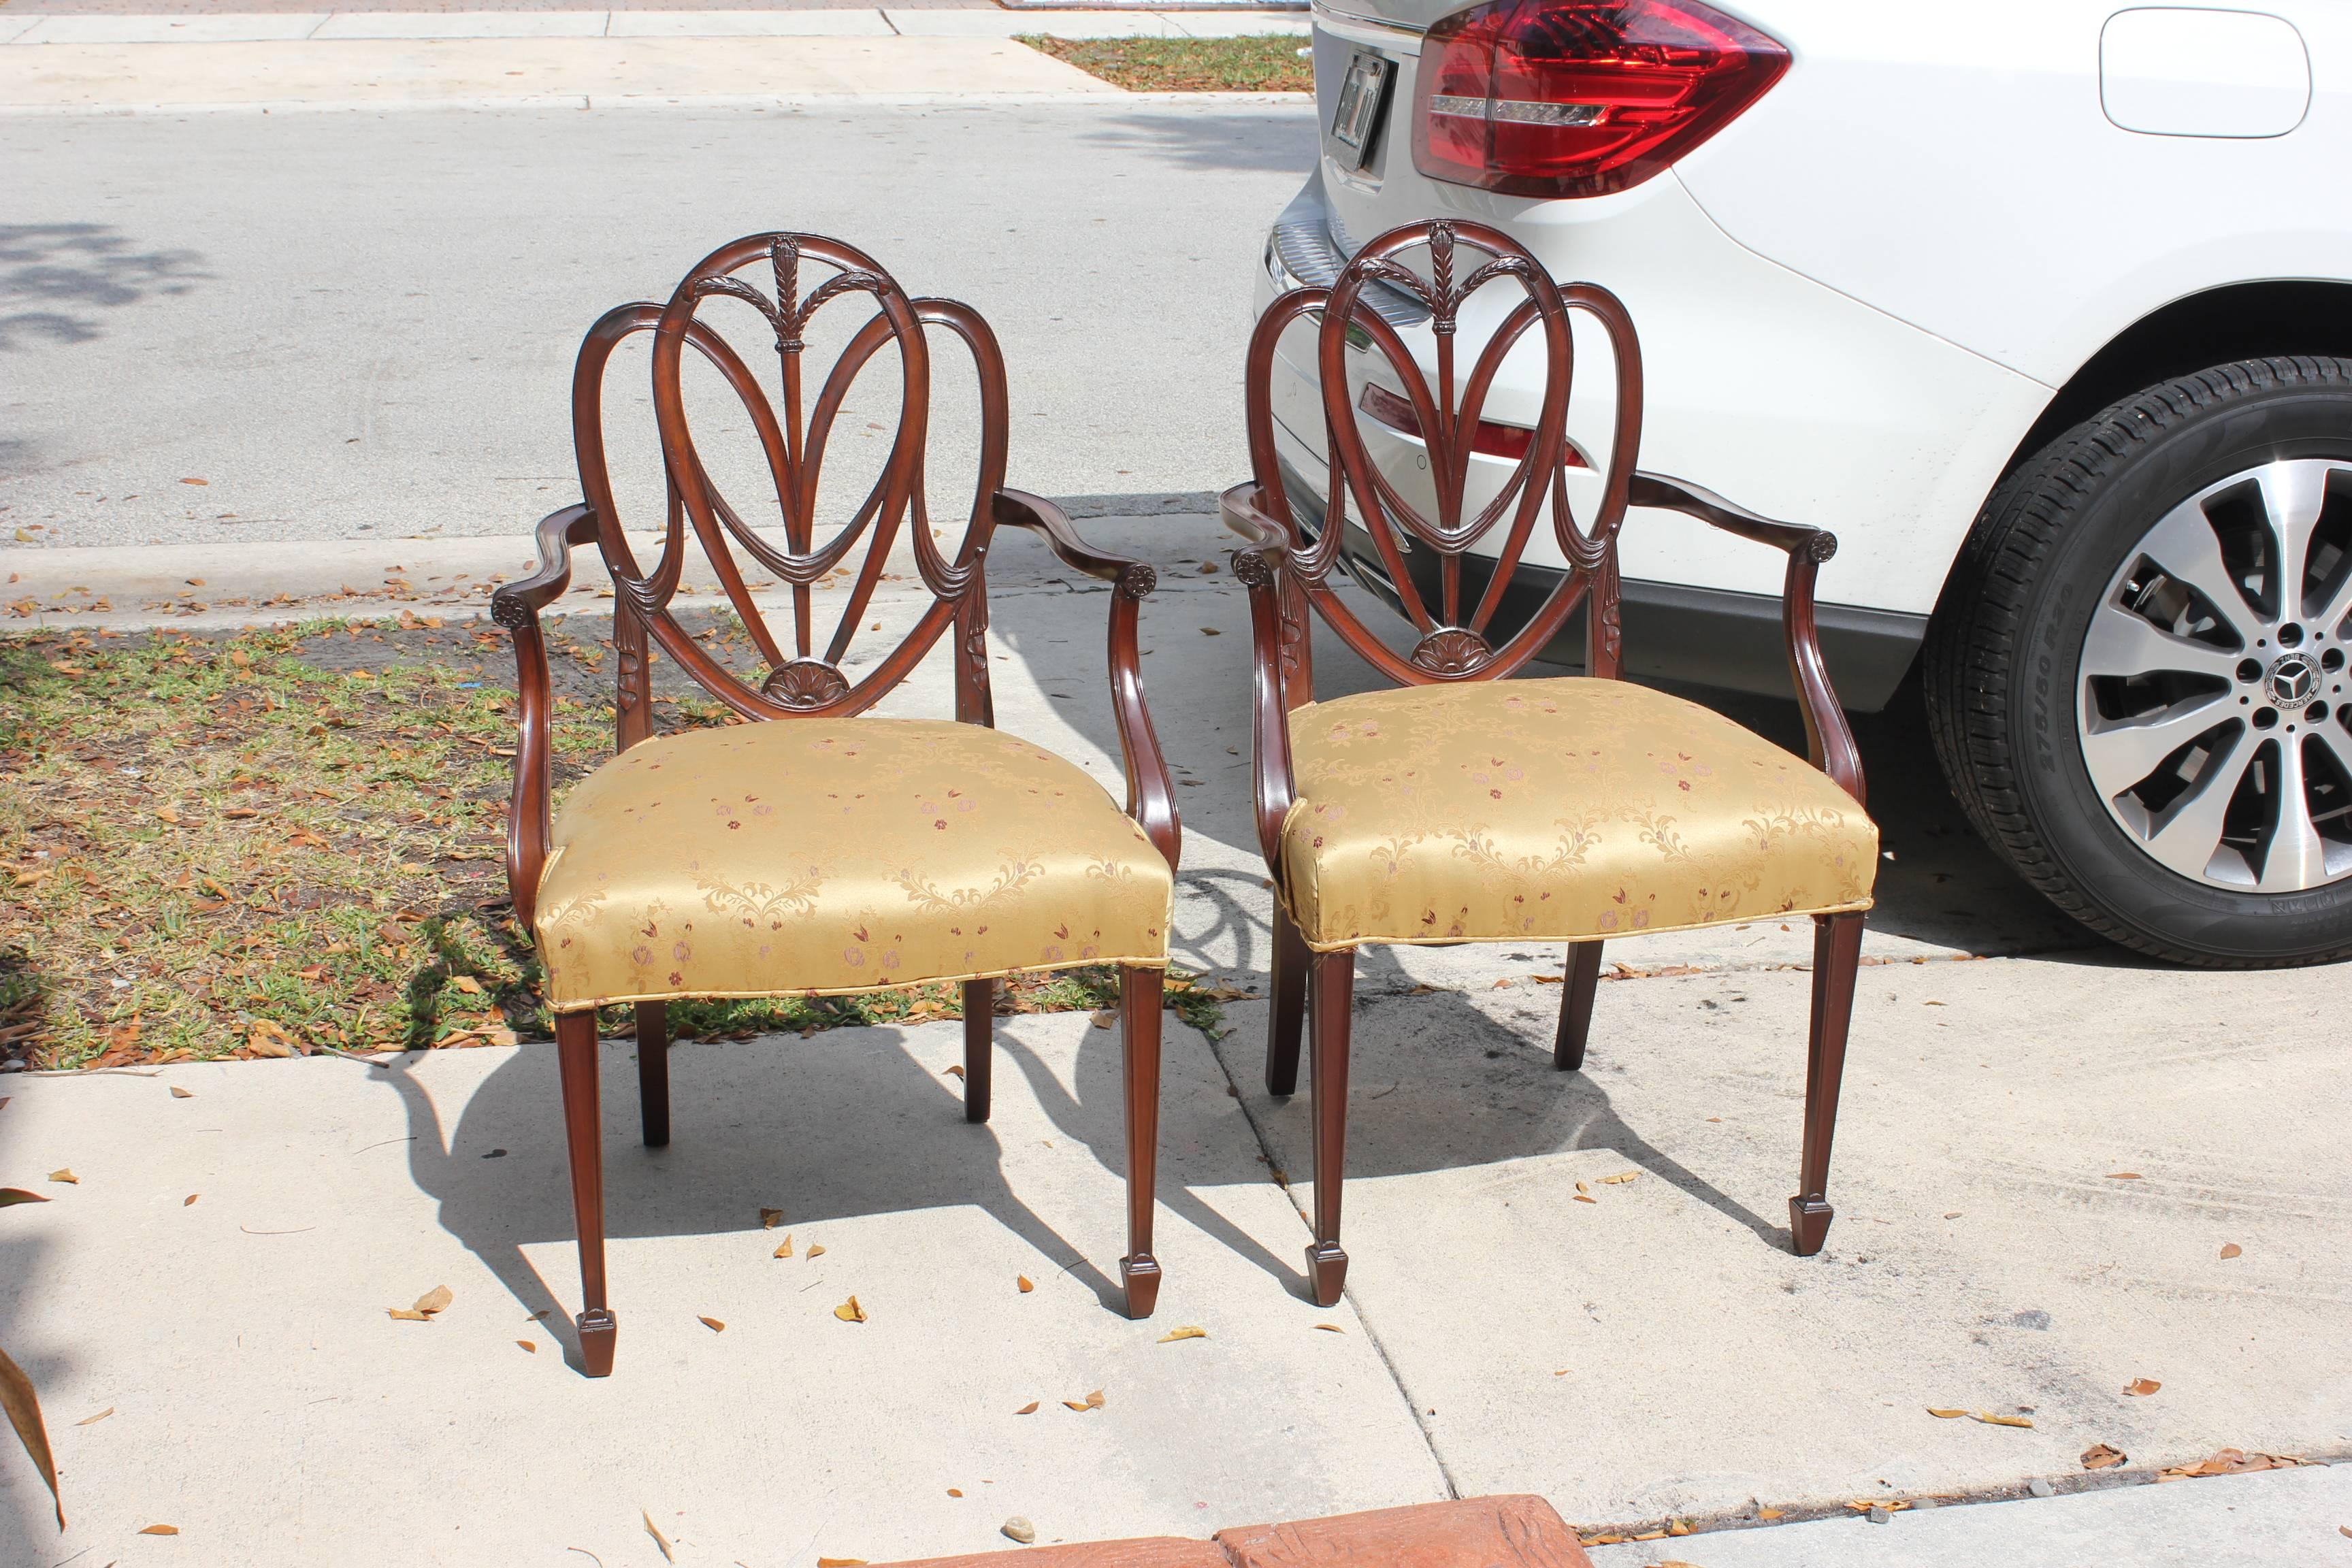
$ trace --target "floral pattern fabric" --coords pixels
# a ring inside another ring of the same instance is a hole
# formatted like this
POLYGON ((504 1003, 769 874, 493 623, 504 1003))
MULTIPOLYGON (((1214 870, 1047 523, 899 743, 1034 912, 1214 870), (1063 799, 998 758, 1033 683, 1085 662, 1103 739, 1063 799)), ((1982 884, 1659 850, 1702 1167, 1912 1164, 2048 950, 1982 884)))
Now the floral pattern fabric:
POLYGON ((971 723, 866 719, 786 719, 656 737, 625 752, 576 785, 557 818, 538 897, 536 931, 550 1005, 562 1012, 626 1001, 856 992, 1097 963, 1161 968, 1166 962, 1173 878, 1164 858, 1097 784, 1076 765, 1025 742, 971 723))
POLYGON ((1738 921, 1868 909, 1877 857, 1877 830, 1861 806, 1819 770, 1708 709, 1627 681, 1574 678, 1393 689, 1301 707, 1289 716, 1297 799, 1285 823, 1281 851, 1285 905, 1317 952, 1381 942, 1599 939, 1738 921))

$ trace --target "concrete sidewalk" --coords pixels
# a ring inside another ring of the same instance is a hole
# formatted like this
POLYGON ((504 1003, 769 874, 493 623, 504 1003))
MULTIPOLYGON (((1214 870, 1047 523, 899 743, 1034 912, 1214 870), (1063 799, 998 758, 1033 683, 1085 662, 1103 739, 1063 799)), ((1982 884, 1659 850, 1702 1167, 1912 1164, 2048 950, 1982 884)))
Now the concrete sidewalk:
MULTIPOLYGON (((1117 1038, 1078 1016, 1007 1020, 992 1125, 960 1121, 954 1024, 678 1047, 673 1147, 637 1146, 629 1045, 607 1047, 606 1122, 619 1371, 592 1384, 563 1366, 576 1289, 551 1047, 0 1079, 0 1180, 53 1198, 0 1213, 0 1340, 44 1388, 76 1525, 44 1564, 169 1522, 192 1563, 658 1561, 641 1509, 695 1562, 772 1564, 990 1549, 1016 1513, 1045 1542, 1169 1532, 1487 1492, 1538 1491, 1591 1536, 1696 1521, 1700 1534, 1601 1557, 1605 1566, 2071 1560, 2011 1547, 2095 1537, 2125 1562, 2328 1563, 2352 1549, 2325 1521, 2341 1487, 2297 1473, 1727 1535, 1711 1528, 1886 1504, 2134 1483, 2228 1446, 2323 1459, 2352 1454, 2352 1264, 2336 971, 2221 975, 2158 970, 2071 937, 1922 789, 1919 740, 1878 719, 1862 726, 1890 852, 1859 997, 1823 1256, 1790 1258, 1780 1225, 1798 1149, 1807 941, 1769 922, 1612 946, 1586 1073, 1549 1068, 1559 953, 1540 947, 1378 951, 1363 960, 1351 1113, 1348 1303, 1322 1313, 1300 1299, 1307 1104, 1261 1091, 1262 1005, 1228 1002, 1221 1039, 1170 1026, 1160 1250, 1169 1280, 1154 1321, 1129 1325, 1106 1305, 1121 1239, 1117 1038), (442 1284, 457 1302, 431 1324, 383 1315, 442 1284), (782 1208, 796 1256, 780 1260, 760 1209, 782 1208), (2077 1457, 2098 1442, 2129 1458, 2089 1475, 2077 1457), (854 1291, 871 1321, 845 1325, 830 1311, 854 1291)), ((1091 519, 1089 535, 1162 567, 1143 618, 1150 689, 1187 816, 1177 955, 1238 991, 1263 984, 1267 907, 1247 811, 1244 607, 1203 519, 1091 519)), ((992 557, 999 721, 1117 783, 1116 744, 1099 696, 1103 596, 1012 538, 992 557)), ((24 1466, 0 1467, 0 1540, 55 1542, 24 1466)), ((889 710, 943 712, 946 675, 933 661, 889 710)), ((1368 683, 1360 666, 1325 659, 1326 696, 1368 683)), ((1740 716, 1787 739, 1786 705, 1755 703, 1740 716)), ((904 594, 876 606, 886 630, 915 611, 904 594)))
POLYGON ((569 11, 57 16, 0 10, 0 113, 152 112, 196 110, 655 106, 779 104, 845 98, 913 103, 1019 100, 1087 96, 1130 101, 1139 97, 1014 41, 1015 34, 1044 33, 1073 37, 1189 37, 1307 31, 1302 19, 1276 14, 825 8, 769 11, 569 11))

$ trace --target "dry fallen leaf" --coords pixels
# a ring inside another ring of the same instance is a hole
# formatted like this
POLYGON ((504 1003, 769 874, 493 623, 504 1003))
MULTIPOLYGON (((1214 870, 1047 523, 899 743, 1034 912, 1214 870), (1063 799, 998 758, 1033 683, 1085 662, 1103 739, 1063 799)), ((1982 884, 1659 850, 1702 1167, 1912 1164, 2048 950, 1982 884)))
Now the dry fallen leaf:
POLYGON ((943 1074, 955 1076, 961 1079, 966 1077, 966 1070, 961 1064, 953 1064, 943 1069, 943 1074))
POLYGON ((176 826, 181 822, 181 816, 175 807, 168 805, 157 809, 154 813, 156 817, 167 824, 176 826))
POLYGON ((1032 1293, 1034 1289, 1034 1284, 1028 1277, 1017 1275, 1016 1279, 1017 1289, 1020 1293, 1032 1293))
POLYGON ((706 1315, 698 1315, 698 1321, 715 1332, 724 1331, 726 1325, 724 1321, 706 1315))
POLYGON ((2107 1179, 2125 1181, 2136 1181, 2144 1179, 2141 1173, 2134 1172, 2119 1172, 2107 1173, 2107 1179))
POLYGON ((776 1258, 788 1258, 793 1257, 793 1246, 792 1235, 788 1234, 773 1252, 772 1256, 776 1258))
POLYGON ((1066 1400, 1062 1402, 1066 1408, 1082 1413, 1086 1411, 1102 1408, 1105 1402, 1104 1391, 1098 1389, 1092 1392, 1082 1401, 1066 1400))
POLYGON ((0 1207, 26 1203, 45 1203, 52 1201, 46 1197, 22 1189, 11 1187, 0 1187, 0 1207))
POLYGON ((1330 1322, 1318 1322, 1311 1326, 1316 1330, 1338 1333, 1346 1333, 1343 1326, 1330 1322))
POLYGON ((514 1343, 528 1352, 536 1354, 537 1347, 535 1342, 526 1340, 517 1340, 514 1343))
POLYGON ((66 1528, 55 1465, 36 1393, 27 1375, 4 1352, 0 1352, 0 1409, 5 1411, 36 1468, 50 1489, 60 1531, 66 1528))
POLYGON ((640 1510, 646 1531, 653 1538, 666 1563, 672 1563, 676 1561, 671 1544, 657 1528, 650 1517, 649 1510, 640 1510))
POLYGON ((2193 1464, 2168 1468, 2159 1472, 2158 1480, 2165 1480, 2238 1474, 2277 1468, 2295 1468, 2305 1462, 2295 1457, 2253 1453, 2232 1447, 2220 1450, 2207 1459, 2193 1464))
POLYGON ((1199 1326, 1184 1325, 1174 1328, 1160 1337, 1157 1342, 1163 1343, 1180 1341, 1208 1338, 1206 1331, 1199 1326))
POLYGON ((460 992, 470 994, 479 994, 482 991, 482 985, 472 976, 465 974, 457 974, 452 977, 452 984, 460 992))
POLYGON ((2086 1470, 2098 1470, 2119 1466, 2126 1462, 2128 1456, 2105 1443, 2098 1443, 2085 1449, 2080 1457, 2081 1467, 2086 1470))
POLYGON ((1965 1409, 1943 1407, 1927 1407, 1927 1413, 1936 1417, 1945 1419, 1959 1418, 1969 1414, 1965 1409))
POLYGON ((867 1321, 867 1314, 853 1294, 845 1303, 834 1309, 834 1315, 842 1321, 862 1323, 867 1321))
POLYGON ((1573 1201, 1581 1202, 1597 1205, 1597 1200, 1588 1194, 1580 1193, 1573 1195, 1573 1201))
POLYGON ((2126 1395, 2142 1396, 2152 1394, 2159 1390, 2162 1384, 2158 1381, 2140 1376, 2126 1386, 2123 1391, 2126 1395))
POLYGON ((176 1526, 158 1523, 145 1527, 136 1532, 142 1535, 163 1536, 175 1536, 180 1532, 176 1526))
POLYGON ((1788 1510, 1769 1507, 1759 1507, 1758 1510, 1758 1518, 1768 1521, 1785 1517, 1788 1510))
POLYGON ((2220 1251, 2220 1258, 2223 1259, 2234 1258, 2242 1255, 2242 1248, 2239 1244, 2230 1243, 2223 1246, 2220 1251))
POLYGON ((405 1321, 428 1321, 450 1304, 454 1297, 446 1286, 439 1286, 423 1295, 409 1309, 387 1309, 388 1315, 394 1319, 405 1321))
POLYGON ((193 1205, 197 1200, 200 1194, 190 1194, 184 1200, 184 1207, 193 1205))
POLYGON ((1639 1171, 1630 1171, 1600 1178, 1604 1184, 1615 1184, 1628 1183, 1637 1180, 1641 1173, 1639 1171))
POLYGON ((1095 1012, 1091 1016, 1092 1025, 1095 1028, 1107 1030, 1111 1027, 1117 1017, 1116 1009, 1102 1009, 1095 1012))
POLYGON ((813 1244, 808 1249, 805 1255, 808 1259, 813 1260, 818 1257, 824 1255, 827 1249, 821 1244, 813 1244))
POLYGON ((1023 1517, 1016 1516, 1007 1520, 1001 1528, 1001 1532, 1008 1538, 1023 1544, 1034 1543, 1036 1532, 1030 1521, 1023 1517))
POLYGON ((946 1489, 948 1497, 961 1499, 964 1495, 961 1489, 950 1488, 946 1489))
POLYGON ((774 1228, 782 1223, 785 1216, 783 1209, 764 1207, 760 1210, 762 1228, 774 1228))
POLYGON ((2032 1428, 2035 1424, 2028 1417, 1998 1415, 1987 1412, 1971 1412, 1971 1417, 1980 1423, 2011 1427, 2032 1428))
POLYGON ((278 1058, 292 1058, 297 1054, 289 1037, 281 1027, 268 1020, 257 1020, 251 1025, 246 1047, 257 1056, 278 1058))
POLYGON ((1040 1407, 1040 1402, 1034 1401, 1013 1412, 1018 1415, 1024 1415, 1036 1413, 1040 1407))
POLYGON ((193 1092, 180 1086, 173 1085, 169 1088, 170 1095, 175 1099, 183 1099, 193 1098, 193 1092))
POLYGON ((852 1557, 832 1557, 821 1556, 816 1559, 817 1568, 863 1568, 867 1560, 852 1557))
POLYGON ((116 1407, 110 1406, 92 1415, 83 1418, 74 1424, 79 1426, 89 1426, 115 1414, 116 1407))
POLYGON ((54 1183, 68 1184, 79 1184, 79 1179, 69 1168, 61 1168, 48 1173, 47 1179, 54 1183))

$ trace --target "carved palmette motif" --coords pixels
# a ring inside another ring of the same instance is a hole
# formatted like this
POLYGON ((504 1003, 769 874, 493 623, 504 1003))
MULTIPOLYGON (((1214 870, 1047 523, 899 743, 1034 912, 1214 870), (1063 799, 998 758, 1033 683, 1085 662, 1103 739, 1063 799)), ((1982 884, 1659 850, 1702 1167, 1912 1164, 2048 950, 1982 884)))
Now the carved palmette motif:
MULTIPOLYGON (((1613 295, 1590 285, 1560 286, 1512 238, 1479 224, 1443 219, 1395 229, 1363 247, 1328 289, 1295 289, 1265 312, 1252 365, 1269 361, 1273 338, 1300 321, 1316 329, 1328 467, 1325 514, 1311 535, 1295 521, 1273 463, 1270 400, 1251 387, 1252 446, 1260 497, 1289 536, 1280 576, 1319 613, 1357 650, 1400 679, 1476 679, 1508 674, 1540 651, 1582 597, 1591 595, 1592 636, 1612 670, 1621 635, 1613 554, 1640 428, 1640 358, 1629 319, 1613 295), (1572 310, 1590 313, 1605 331, 1616 366, 1618 419, 1600 499, 1589 524, 1580 525, 1565 487, 1567 403, 1573 367, 1572 310), (1545 374, 1524 447, 1507 470, 1475 454, 1490 393, 1508 355, 1538 353, 1545 374), (1403 655, 1388 651, 1336 594, 1329 577, 1349 536, 1371 548, 1364 562, 1421 635, 1403 655), (1411 471, 1417 495, 1403 494, 1402 474, 1375 459, 1365 439, 1367 413, 1350 400, 1365 381, 1365 351, 1392 372, 1411 415, 1385 414, 1376 422, 1421 444, 1411 471), (1506 594, 1546 512, 1568 571, 1533 616, 1517 624, 1496 624, 1506 594), (1400 329, 1373 310, 1364 295, 1375 288, 1407 295, 1425 308, 1425 324, 1400 329), (1497 305, 1470 302, 1498 283, 1509 296, 1497 305), (1475 548, 1488 569, 1467 575, 1463 558, 1475 548)), ((1286 673, 1293 664, 1287 591, 1283 623, 1286 673)))
MULTIPOLYGON (((698 263, 664 305, 636 304, 608 313, 588 334, 574 381, 574 419, 583 489, 614 582, 617 618, 643 627, 635 651, 618 635, 621 728, 651 727, 644 708, 644 658, 656 646, 720 700, 750 718, 861 711, 903 676, 982 588, 979 565, 992 522, 985 500, 1003 481, 1003 365, 983 322, 952 301, 911 300, 862 252, 819 235, 768 234, 731 242, 698 263), (660 551, 648 571, 635 560, 614 500, 603 447, 604 379, 614 348, 637 332, 654 337, 653 388, 668 492, 660 551), (934 540, 922 488, 931 364, 925 328, 935 323, 957 332, 972 351, 982 387, 982 458, 974 513, 952 558, 934 540), (745 414, 772 483, 757 505, 737 505, 708 469, 688 417, 683 380, 689 359, 713 370, 745 414), (682 631, 673 616, 688 548, 700 550, 767 669, 763 677, 740 677, 682 631), (886 461, 856 505, 832 509, 840 521, 819 531, 819 482, 829 445, 841 429, 881 430, 852 399, 871 400, 875 382, 898 404, 886 461), (852 679, 844 658, 866 622, 894 550, 904 550, 936 601, 894 648, 852 679), (763 376, 701 311, 722 301, 750 306, 770 328, 776 361, 763 376), (872 306, 827 367, 809 345, 811 321, 828 305, 853 299, 872 306), (777 579, 791 611, 772 624, 754 592, 760 577, 777 579), (843 607, 837 622, 817 626, 819 584, 843 607)), ((959 680, 985 680, 985 665, 963 657, 959 680)))

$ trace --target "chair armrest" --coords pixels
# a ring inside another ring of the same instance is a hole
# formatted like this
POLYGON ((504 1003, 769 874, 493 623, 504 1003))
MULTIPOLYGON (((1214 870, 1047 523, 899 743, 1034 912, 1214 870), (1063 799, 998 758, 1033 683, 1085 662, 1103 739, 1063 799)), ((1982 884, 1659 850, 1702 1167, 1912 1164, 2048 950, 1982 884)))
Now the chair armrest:
POLYGON ((512 634, 517 664, 519 730, 506 859, 512 905, 526 933, 533 930, 536 894, 551 832, 551 680, 538 611, 562 595, 570 584, 570 546, 592 542, 597 535, 594 515, 586 505, 572 505, 547 516, 536 528, 540 569, 523 581, 500 586, 491 597, 491 618, 512 634))
POLYGON ((1156 571, 1148 563, 1100 553, 1086 544, 1065 512, 1052 502, 1025 492, 1001 489, 992 499, 995 525, 1026 529, 1040 535, 1058 559, 1074 569, 1113 584, 1108 636, 1108 659, 1113 707, 1128 786, 1126 809, 1174 871, 1181 855, 1181 821, 1173 795, 1173 783, 1149 713, 1139 660, 1139 602, 1156 587, 1156 571))
POLYGON ((1247 483, 1225 490, 1219 499, 1225 525, 1245 542, 1230 552, 1234 573, 1248 590, 1252 616, 1254 787, 1255 814, 1261 848, 1271 874, 1280 879, 1282 828, 1297 795, 1288 727, 1289 694, 1286 679, 1284 607, 1288 554, 1286 531, 1257 505, 1258 485, 1247 483))
POLYGON ((1783 615, 1791 677, 1798 692, 1808 735, 1810 761, 1861 804, 1866 804, 1864 779, 1857 748, 1843 710, 1831 685, 1820 647, 1815 605, 1815 582, 1819 567, 1836 553, 1837 538, 1827 531, 1766 519, 1700 487, 1665 476, 1637 471, 1631 479, 1628 506, 1677 510, 1725 531, 1782 550, 1789 556, 1783 593, 1783 615))

